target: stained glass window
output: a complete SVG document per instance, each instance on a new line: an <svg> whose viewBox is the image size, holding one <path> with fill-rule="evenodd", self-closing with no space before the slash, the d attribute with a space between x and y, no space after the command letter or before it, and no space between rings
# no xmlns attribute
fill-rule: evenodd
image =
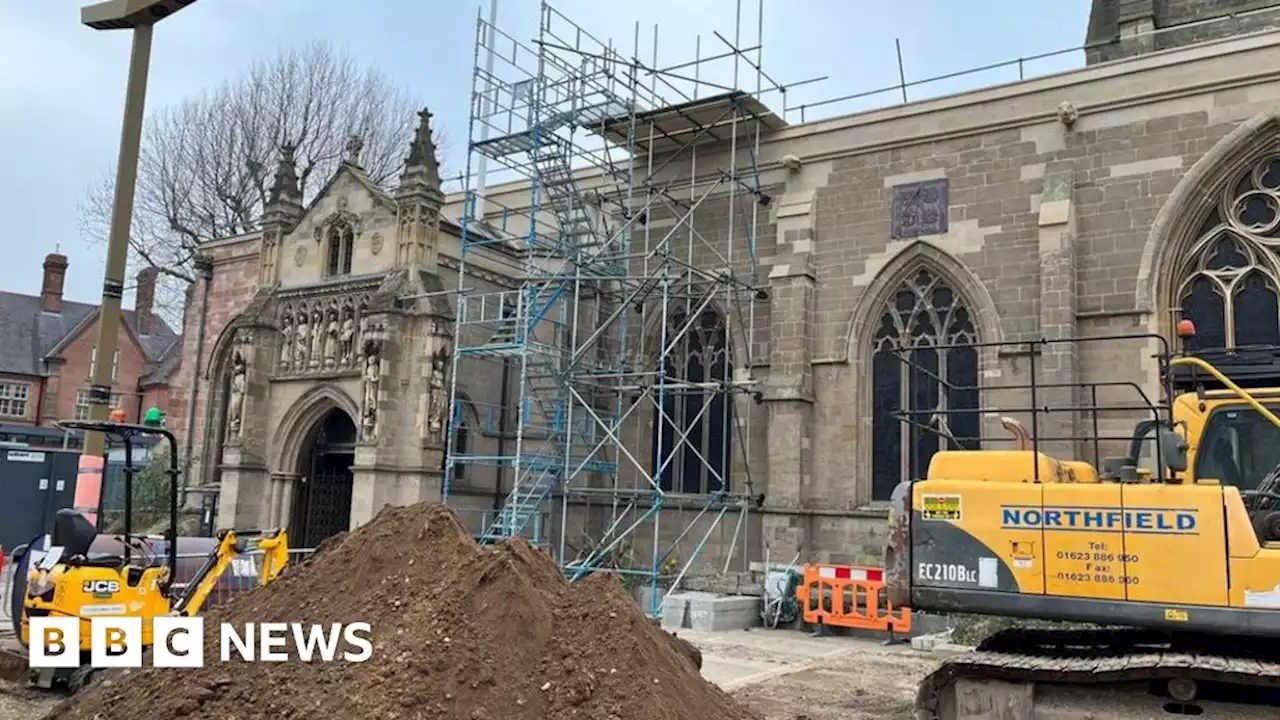
<svg viewBox="0 0 1280 720"><path fill-rule="evenodd" d="M704 310L687 330L689 316L679 312L670 315L666 336L668 344L678 337L665 362L665 378L675 386L661 393L661 413L655 412L653 435L654 474L664 491L704 494L729 489L732 405L729 394L711 387L697 388L696 383L712 384L724 382L732 377L725 324L722 316L714 310Z"/></svg>
<svg viewBox="0 0 1280 720"><path fill-rule="evenodd" d="M874 348L872 367L873 399L873 500L887 500L898 483L909 477L922 476L932 455L940 449L977 449L980 438L978 372L977 336L971 311L960 296L934 272L921 268L909 276L888 299L872 337ZM916 412L905 422L900 414L903 410ZM938 348L956 344L964 347Z"/></svg>
<svg viewBox="0 0 1280 720"><path fill-rule="evenodd" d="M1227 190L1206 216L1177 276L1183 279L1175 297L1183 317L1193 320L1197 333L1188 343L1189 349L1196 350L1280 345L1280 266L1275 251L1280 245L1280 157L1271 157L1257 163Z"/></svg>

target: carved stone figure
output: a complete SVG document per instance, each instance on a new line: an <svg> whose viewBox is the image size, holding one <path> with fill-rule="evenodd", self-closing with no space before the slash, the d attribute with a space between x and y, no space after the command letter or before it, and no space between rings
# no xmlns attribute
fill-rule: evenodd
<svg viewBox="0 0 1280 720"><path fill-rule="evenodd" d="M345 154L345 161L354 165L359 165L360 155L364 144L363 140L359 135L351 134L346 141L344 146Z"/></svg>
<svg viewBox="0 0 1280 720"><path fill-rule="evenodd" d="M287 371L291 365L294 348L293 343L293 339L294 329L292 316L290 312L286 312L282 317L280 330L281 334L281 347L279 359L279 365L281 370Z"/></svg>
<svg viewBox="0 0 1280 720"><path fill-rule="evenodd" d="M340 364L345 367L352 365L356 331L353 308L349 306L344 307L340 333Z"/></svg>
<svg viewBox="0 0 1280 720"><path fill-rule="evenodd" d="M239 435L242 427L243 412L247 390L247 361L238 349L234 354L232 362L232 375L228 409L230 434Z"/></svg>
<svg viewBox="0 0 1280 720"><path fill-rule="evenodd" d="M357 365L363 365L365 359L367 342L369 335L369 322L368 318L362 316L358 325L358 330L355 341L357 354L356 361Z"/></svg>
<svg viewBox="0 0 1280 720"><path fill-rule="evenodd" d="M428 429L433 437L442 437L443 430L448 412L449 396L446 380L452 352L451 342L443 330L443 325L438 319L431 322L431 334L428 346L432 352L430 356L429 399Z"/></svg>
<svg viewBox="0 0 1280 720"><path fill-rule="evenodd" d="M305 371L307 364L308 353L310 345L309 335L310 329L308 322L308 315L305 308L298 312L295 334L295 352L293 360L293 370L298 371Z"/></svg>
<svg viewBox="0 0 1280 720"><path fill-rule="evenodd" d="M323 359L323 343L325 334L324 317L322 309L318 306L313 309L311 317L311 337L310 360L309 366L313 369L321 367Z"/></svg>
<svg viewBox="0 0 1280 720"><path fill-rule="evenodd" d="M340 323L338 310L336 305L330 305L327 312L328 318L324 342L324 364L326 368L332 368L336 366L338 357L338 348Z"/></svg>
<svg viewBox="0 0 1280 720"><path fill-rule="evenodd" d="M435 356L440 339L439 332L439 328L435 319L430 319L427 324L427 330L423 352L423 357L430 361Z"/></svg>
<svg viewBox="0 0 1280 720"><path fill-rule="evenodd" d="M1062 101L1057 108L1058 117L1061 123L1068 129L1072 129L1079 118L1079 110L1069 101Z"/></svg>
<svg viewBox="0 0 1280 720"><path fill-rule="evenodd" d="M378 392L381 372L380 363L380 354L377 342L370 340L365 343L364 352L363 391L363 402L361 423L362 437L366 440L370 440L376 437L377 428Z"/></svg>

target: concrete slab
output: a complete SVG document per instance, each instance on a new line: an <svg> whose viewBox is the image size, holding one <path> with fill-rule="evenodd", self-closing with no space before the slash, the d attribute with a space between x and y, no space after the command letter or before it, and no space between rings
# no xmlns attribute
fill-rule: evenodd
<svg viewBox="0 0 1280 720"><path fill-rule="evenodd" d="M837 636L815 637L806 633L792 630L764 630L699 631L685 629L674 633L698 647L703 655L703 677L729 691L818 666L841 656L863 652L892 653L911 652L909 644L887 649L874 640Z"/></svg>
<svg viewBox="0 0 1280 720"><path fill-rule="evenodd" d="M776 664L764 661L736 659L727 657L703 654L702 677L726 690L749 683L754 678L760 676L770 677L774 673L780 670L786 672L790 670L790 666L780 667Z"/></svg>
<svg viewBox="0 0 1280 720"><path fill-rule="evenodd" d="M760 615L761 599L757 596L741 596L699 591L673 593L665 599L662 608L662 626L670 632L685 628L700 631L714 631L737 630L758 626L761 622Z"/></svg>

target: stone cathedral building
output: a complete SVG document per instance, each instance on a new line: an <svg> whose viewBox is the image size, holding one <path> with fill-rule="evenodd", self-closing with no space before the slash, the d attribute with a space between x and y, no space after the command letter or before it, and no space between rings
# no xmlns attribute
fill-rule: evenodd
<svg viewBox="0 0 1280 720"><path fill-rule="evenodd" d="M452 318L438 271L443 195L426 111L409 148L399 185L392 194L372 184L359 165L360 139L351 138L345 161L312 203L303 208L291 147L283 148L260 233L213 243L208 249L212 267L210 322L214 336L202 381L206 403L200 438L202 478L216 482L220 490L219 521L228 526L287 526L304 546L370 518L377 507L438 497L449 399L445 376L450 363Z"/></svg>
<svg viewBox="0 0 1280 720"><path fill-rule="evenodd" d="M817 561L878 563L883 553L887 497L899 479L925 466L939 439L905 433L891 414L907 395L975 412L955 415L950 430L958 440L1005 440L1007 433L981 416L981 407L1019 404L1009 386L1027 382L1027 356L973 346L982 343L1152 332L1169 337L1175 317L1192 317L1205 347L1280 343L1280 73L1280 3L1177 0L1094 0L1085 67L1059 74L774 130L764 137L758 157L771 201L758 252L772 292L760 322L754 375L762 380L763 398L752 406L750 453L728 452L732 483L750 474L763 503L751 513L747 553ZM438 497L441 481L452 313L461 199L441 195L427 128L414 139L399 187L380 189L366 179L354 153L308 208L302 206L286 151L261 233L212 242L208 356L197 379L185 360L178 380L200 383L197 433L200 481L221 484L219 525L289 524L300 545L369 518L382 505ZM1156 392L1153 342L1050 347L1038 360L1042 383L1130 382ZM905 374L879 350L928 344L960 346L934 351L928 366L952 384L981 386L981 393L948 393L936 380ZM502 404L497 377L459 372L472 417ZM489 476L455 479L485 503L502 492ZM478 283L517 287L496 249L491 271ZM517 207L527 187L490 187L494 201ZM1132 431L1133 417L1103 418L1101 431L1118 436ZM1080 417L1054 418L1063 436L1085 434ZM499 440L478 431L455 442L479 447ZM193 359L196 313L189 307L185 336ZM1081 448L1065 440L1049 449L1056 454L1081 455ZM1242 13L1233 20L1188 25L1225 12ZM712 147L700 151L699 165L714 166ZM728 442L729 433L707 433L704 443Z"/></svg>

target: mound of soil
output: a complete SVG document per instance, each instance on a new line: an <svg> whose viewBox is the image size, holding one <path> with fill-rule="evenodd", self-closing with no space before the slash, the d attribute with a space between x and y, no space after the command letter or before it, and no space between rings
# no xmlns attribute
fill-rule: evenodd
<svg viewBox="0 0 1280 720"><path fill-rule="evenodd" d="M700 677L698 651L648 620L612 577L600 575L569 584L549 556L518 540L483 548L473 541L451 508L432 504L385 508L373 521L350 533L329 539L307 560L289 568L271 585L248 592L206 614L205 667L197 669L144 669L112 672L55 708L48 717L69 720L135 720L143 717L208 719L315 718L318 711L342 718L500 720L584 719L617 720L756 720L758 716ZM373 655L367 662L220 662L217 623L371 623Z"/></svg>

